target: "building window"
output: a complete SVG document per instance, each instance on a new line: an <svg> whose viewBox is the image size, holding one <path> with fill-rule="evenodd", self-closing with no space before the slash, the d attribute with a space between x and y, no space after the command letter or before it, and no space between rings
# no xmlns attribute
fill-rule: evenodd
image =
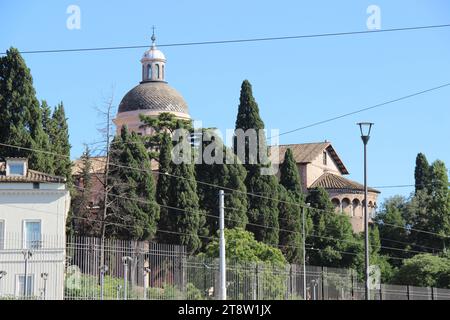
<svg viewBox="0 0 450 320"><path fill-rule="evenodd" d="M323 163L326 167L327 163L327 156L328 156L326 151L324 151L323 154Z"/></svg>
<svg viewBox="0 0 450 320"><path fill-rule="evenodd" d="M41 237L41 221L37 220L28 220L24 221L24 247L27 249L37 249L41 248L42 244Z"/></svg>
<svg viewBox="0 0 450 320"><path fill-rule="evenodd" d="M36 182L34 182L33 185L33 189L40 189L40 183Z"/></svg>
<svg viewBox="0 0 450 320"><path fill-rule="evenodd" d="M0 220L0 250L4 249L5 241L5 222L4 220Z"/></svg>
<svg viewBox="0 0 450 320"><path fill-rule="evenodd" d="M162 68L162 78L164 81L165 73L164 75L165 71L165 67L163 63Z"/></svg>
<svg viewBox="0 0 450 320"><path fill-rule="evenodd" d="M156 69L156 78L159 79L160 77L160 68L159 64L157 64L155 65Z"/></svg>
<svg viewBox="0 0 450 320"><path fill-rule="evenodd" d="M22 163L15 163L13 164L9 164L9 174L12 175L18 175L23 176L24 174L24 164Z"/></svg>
<svg viewBox="0 0 450 320"><path fill-rule="evenodd" d="M27 275L25 279L25 275L18 275L17 278L17 289L16 289L19 296L23 297L24 296L30 297L33 295L34 289L34 276L32 275ZM24 280L27 279L27 281Z"/></svg>
<svg viewBox="0 0 450 320"><path fill-rule="evenodd" d="M151 80L152 76L152 70L151 65L148 65L147 68L147 76L148 80Z"/></svg>

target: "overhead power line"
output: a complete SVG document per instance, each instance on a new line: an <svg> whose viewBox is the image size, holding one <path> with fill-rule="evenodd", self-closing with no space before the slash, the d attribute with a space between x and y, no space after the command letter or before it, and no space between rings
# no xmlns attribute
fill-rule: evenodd
<svg viewBox="0 0 450 320"><path fill-rule="evenodd" d="M302 208L312 209L320 212L327 213L331 213L327 211L322 209L312 208L304 204L293 202L286 201L258 194L243 191L226 187L193 179L189 179L184 177L171 174L167 172L156 171L134 167L122 165L115 164L110 162L109 164L116 167L121 168L138 171L158 174L167 175L174 178L182 179L213 187L219 189L245 194L249 196L257 197L278 202L296 206ZM9 144L1 143L0 142L0 146L4 146L14 148L26 150L34 152L41 152L45 153L66 158L69 156L48 151L17 146ZM404 226L395 225L391 225L391 226L411 231L425 233L435 235L441 238L450 238L450 236L431 232L429 231L412 228L407 228ZM106 162L101 160L96 160L99 161Z"/></svg>
<svg viewBox="0 0 450 320"><path fill-rule="evenodd" d="M191 42L185 42L161 44L157 45L160 47L175 47L209 45L230 44L245 43L269 41L293 40L297 39L333 37L356 35L372 34L419 30L433 29L437 29L450 27L450 24L440 24L438 25L431 25L395 28L376 30L367 30L342 32L322 33L285 36L252 38L238 39L220 40ZM21 54L34 54L57 53L82 52L103 51L122 50L148 48L150 45L128 45L126 46L92 47L86 48L53 49L43 50L36 50L20 51ZM3 51L0 55L4 55L7 53Z"/></svg>

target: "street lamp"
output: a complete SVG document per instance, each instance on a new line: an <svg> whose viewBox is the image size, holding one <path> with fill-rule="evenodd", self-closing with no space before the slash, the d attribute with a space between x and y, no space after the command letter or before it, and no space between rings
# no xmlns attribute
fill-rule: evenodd
<svg viewBox="0 0 450 320"><path fill-rule="evenodd" d="M368 207L368 197L367 174L367 145L370 139L370 135L372 127L375 124L368 122L362 122L357 124L360 128L361 134L361 138L363 142L364 146L364 225L365 247L365 299L370 301L370 296L369 279L370 275L369 272L369 230Z"/></svg>
<svg viewBox="0 0 450 320"><path fill-rule="evenodd" d="M127 296L128 292L127 293L128 277L128 262L132 262L133 259L132 258L128 256L123 256L122 259L124 270L124 300L127 300Z"/></svg>
<svg viewBox="0 0 450 320"><path fill-rule="evenodd" d="M144 300L147 300L148 281L148 278L151 272L151 269L148 267L144 267L144 296Z"/></svg>

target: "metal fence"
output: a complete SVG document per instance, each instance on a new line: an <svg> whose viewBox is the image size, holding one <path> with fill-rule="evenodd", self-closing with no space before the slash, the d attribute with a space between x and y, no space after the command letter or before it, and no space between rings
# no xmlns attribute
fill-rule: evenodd
<svg viewBox="0 0 450 320"><path fill-rule="evenodd" d="M158 243L118 240L107 240L103 242L96 238L76 237L67 239L39 236L39 245L30 245L22 241L21 237L15 236L4 239L0 252L0 299L99 300L147 299L158 300L208 300L217 298L219 281L219 267L217 259L187 256L184 246L157 244ZM360 300L365 298L364 284L358 282L356 274L353 270L311 266L306 266L306 288L304 288L304 277L302 265L273 265L247 262L246 263L227 261L227 298L231 300L319 300ZM450 289L423 288L408 286L382 285L375 290L371 290L371 299L380 300L450 300Z"/></svg>

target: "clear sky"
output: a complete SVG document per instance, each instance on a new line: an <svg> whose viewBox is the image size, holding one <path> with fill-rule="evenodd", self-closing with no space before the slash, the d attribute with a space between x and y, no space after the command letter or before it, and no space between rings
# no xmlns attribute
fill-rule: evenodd
<svg viewBox="0 0 450 320"><path fill-rule="evenodd" d="M247 79L251 81L261 114L267 128L285 131L450 82L450 28L278 41L217 45L161 48L167 57L166 80L182 94L188 103L192 117L203 122L204 127L233 128L236 117L241 81ZM121 1L56 0L52 1L0 1L0 52L13 45L23 51L32 50L144 45L150 43L152 24L157 28L157 42L161 44L243 38L254 38L366 30L367 10L368 5L378 5L381 10L381 29L450 23L450 2L445 0L403 0L293 1L238 0L216 1L207 0ZM362 120L376 122L369 146L369 183L373 186L412 184L415 158L418 152L424 152L430 160L443 159L450 167L450 87L281 137L279 143L297 143L331 141L350 172L350 179L362 181L362 145L356 123ZM144 49L72 53L27 54L23 56L31 69L38 98L47 100L51 106L63 101L68 115L73 159L81 154L84 144L102 140L96 129L101 120L94 108L114 91L114 102L117 106L124 94L141 80L140 59ZM66 26L68 5L77 5L81 10L81 30L69 30ZM382 198L396 194L408 195L412 188L383 189Z"/></svg>

